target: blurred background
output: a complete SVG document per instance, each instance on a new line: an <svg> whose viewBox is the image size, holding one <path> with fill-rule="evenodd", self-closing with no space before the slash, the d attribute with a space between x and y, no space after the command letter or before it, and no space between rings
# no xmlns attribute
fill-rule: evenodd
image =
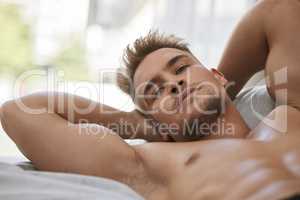
<svg viewBox="0 0 300 200"><path fill-rule="evenodd" d="M7 100L42 90L51 90L62 91L90 98L123 110L132 110L133 106L129 98L115 87L113 74L117 68L121 66L121 56L126 45L132 42L137 38L148 33L150 29L158 29L162 32L173 34L186 39L195 55L208 67L217 66L226 43L237 21L256 0L128 0L0 0L0 105ZM0 127L0 156L22 156L16 147Z"/></svg>

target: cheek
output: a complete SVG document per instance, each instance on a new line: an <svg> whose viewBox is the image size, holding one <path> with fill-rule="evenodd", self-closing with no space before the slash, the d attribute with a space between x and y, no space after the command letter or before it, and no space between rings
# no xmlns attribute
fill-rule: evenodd
<svg viewBox="0 0 300 200"><path fill-rule="evenodd" d="M210 82L215 84L217 83L215 79L210 71L206 69L204 69L198 66L194 66L196 67L191 67L187 74L188 77L186 78L190 79L190 82L200 82L204 81L205 82Z"/></svg>

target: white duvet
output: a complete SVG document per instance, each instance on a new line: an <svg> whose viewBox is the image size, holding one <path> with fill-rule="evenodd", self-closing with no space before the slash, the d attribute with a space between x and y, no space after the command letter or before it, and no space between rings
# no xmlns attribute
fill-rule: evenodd
<svg viewBox="0 0 300 200"><path fill-rule="evenodd" d="M120 200L140 200L144 199L125 185L112 180L103 178L71 174L44 172L25 170L17 166L0 162L0 199L3 200L56 200Z"/></svg>

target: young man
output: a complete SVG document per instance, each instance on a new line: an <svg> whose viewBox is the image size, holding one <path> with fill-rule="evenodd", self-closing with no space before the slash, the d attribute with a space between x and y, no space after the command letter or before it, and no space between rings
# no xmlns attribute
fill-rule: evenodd
<svg viewBox="0 0 300 200"><path fill-rule="evenodd" d="M249 130L227 95L225 89L227 82L223 75L214 69L210 71L200 63L200 61L191 53L186 44L179 39L173 36L163 36L156 32L151 32L144 38L137 39L132 47L128 47L124 55L126 73L118 76L118 84L121 89L132 97L139 112L155 126L158 131L145 135L145 139L152 138L151 135L162 137L161 141L188 141L220 137L245 137L249 132ZM164 130L163 125L168 128Z"/></svg>
<svg viewBox="0 0 300 200"><path fill-rule="evenodd" d="M9 101L2 106L1 121L6 132L38 169L92 175L114 179L128 185L146 199L225 199L294 199L300 191L300 139L298 131L300 122L300 114L296 108L297 102L295 98L300 91L296 86L298 82L298 76L293 76L298 71L300 46L298 38L300 31L300 2L296 0L266 0L259 3L248 13L239 25L224 55L220 67L224 74L241 85L248 79L250 75L261 68L253 68L267 62L267 74L271 75L280 66L287 66L292 73L288 73L288 91L294 94L287 97L290 102L295 102L292 107L288 105L277 106L250 134L248 129L229 99L225 96L225 111L218 107L225 90L223 86L226 82L219 73L208 71L187 49L167 46L163 46L151 52L133 65L137 68L128 74L133 78L134 98L141 111L130 113L102 114L94 110L88 113L76 112L69 115L73 108L68 105L70 99L80 108L86 108L92 103L85 99L57 93L50 102L48 93L35 94L19 99L28 108L38 110L39 114L28 113L18 106L18 101ZM128 122L139 124L144 115L152 118L154 123L177 124L179 128L174 133L168 129L155 134L145 134L155 136L152 140L183 141L204 138L214 138L218 136L219 140L205 140L190 142L156 142L135 146L129 146L108 127L119 118L126 118ZM219 119L223 119L225 125L231 125L234 134L225 140L222 130L217 126L211 129L213 134L207 134L207 129L192 134L187 137L179 132L185 128L184 118L188 124L195 122L212 125ZM77 124L81 119L87 119L91 124ZM236 86L231 94L235 95L242 86ZM270 94L276 94L276 88L269 87ZM249 64L247 56L253 56L254 61ZM191 78L185 79L184 73L190 73ZM192 104L201 108L200 112L191 106ZM127 54L129 63L132 63L131 54ZM284 97L280 92L279 98L283 103ZM152 126L150 126L147 133L152 133ZM106 111L114 109L104 106ZM236 73L231 69L244 71ZM247 69L237 68L247 65ZM95 103L97 108L103 106ZM143 48L136 51L147 51ZM139 39L137 43L146 41ZM230 58L237 62L229 62ZM175 112L166 114L170 110ZM242 139L247 135L249 139ZM150 96L143 94L149 92ZM238 46L239 52L235 52Z"/></svg>

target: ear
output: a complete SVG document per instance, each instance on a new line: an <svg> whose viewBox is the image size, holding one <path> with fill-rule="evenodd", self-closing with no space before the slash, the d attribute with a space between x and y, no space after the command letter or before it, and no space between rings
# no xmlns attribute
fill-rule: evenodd
<svg viewBox="0 0 300 200"><path fill-rule="evenodd" d="M217 69L213 68L211 68L211 71L216 79L219 81L222 86L226 86L226 85L228 82L224 75L219 71Z"/></svg>

